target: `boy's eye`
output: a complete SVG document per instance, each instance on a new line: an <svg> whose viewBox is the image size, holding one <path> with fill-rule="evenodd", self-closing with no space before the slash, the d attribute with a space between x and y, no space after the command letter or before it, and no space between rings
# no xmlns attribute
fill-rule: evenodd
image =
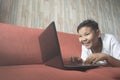
<svg viewBox="0 0 120 80"><path fill-rule="evenodd" d="M81 38L81 37L89 35L91 33L86 33L83 35L79 35L79 38Z"/></svg>
<svg viewBox="0 0 120 80"><path fill-rule="evenodd" d="M87 33L84 35L89 35L91 33Z"/></svg>
<svg viewBox="0 0 120 80"><path fill-rule="evenodd" d="M78 36L81 37L83 36Z"/></svg>

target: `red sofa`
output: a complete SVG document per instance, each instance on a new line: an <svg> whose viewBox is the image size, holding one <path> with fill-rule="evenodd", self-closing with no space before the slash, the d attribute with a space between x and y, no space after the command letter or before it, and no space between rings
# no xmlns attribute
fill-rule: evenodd
<svg viewBox="0 0 120 80"><path fill-rule="evenodd" d="M39 41L39 39L38 39L40 35L43 31L43 29L26 28L24 27L7 24L0 23L0 80L120 80L120 68L114 67L99 67L85 71L85 72L80 71L68 70L64 70L51 67L47 66L42 63L40 46ZM81 50L81 44L79 43L77 35L73 34L64 33L62 32L58 32L58 34L60 45L62 51L62 55L63 59L66 59L71 56L80 56Z"/></svg>

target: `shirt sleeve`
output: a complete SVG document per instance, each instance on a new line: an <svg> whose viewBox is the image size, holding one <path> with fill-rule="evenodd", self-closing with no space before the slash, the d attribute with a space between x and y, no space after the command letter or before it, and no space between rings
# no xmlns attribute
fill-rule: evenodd
<svg viewBox="0 0 120 80"><path fill-rule="evenodd" d="M112 54L110 55L117 59L120 60L120 43L112 34L111 39L111 52Z"/></svg>

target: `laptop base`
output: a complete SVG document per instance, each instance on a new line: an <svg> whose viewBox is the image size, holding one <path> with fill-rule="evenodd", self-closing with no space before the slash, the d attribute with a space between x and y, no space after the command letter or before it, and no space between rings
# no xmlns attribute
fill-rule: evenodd
<svg viewBox="0 0 120 80"><path fill-rule="evenodd" d="M87 71L85 70L96 68L100 66L101 65L93 64L95 65L89 64L80 64L76 65L64 65L64 68L67 70L72 70L83 71Z"/></svg>

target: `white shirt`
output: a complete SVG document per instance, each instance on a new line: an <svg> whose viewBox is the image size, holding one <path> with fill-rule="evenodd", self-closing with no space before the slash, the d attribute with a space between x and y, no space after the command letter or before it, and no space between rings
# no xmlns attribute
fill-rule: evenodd
<svg viewBox="0 0 120 80"><path fill-rule="evenodd" d="M102 43L103 43L102 53L109 54L111 56L112 56L117 59L120 60L120 44L114 36L110 34L101 34ZM82 52L81 57L83 60L84 61L85 61L87 57L91 54L92 54L92 53L91 49L87 49L83 44L82 47Z"/></svg>

